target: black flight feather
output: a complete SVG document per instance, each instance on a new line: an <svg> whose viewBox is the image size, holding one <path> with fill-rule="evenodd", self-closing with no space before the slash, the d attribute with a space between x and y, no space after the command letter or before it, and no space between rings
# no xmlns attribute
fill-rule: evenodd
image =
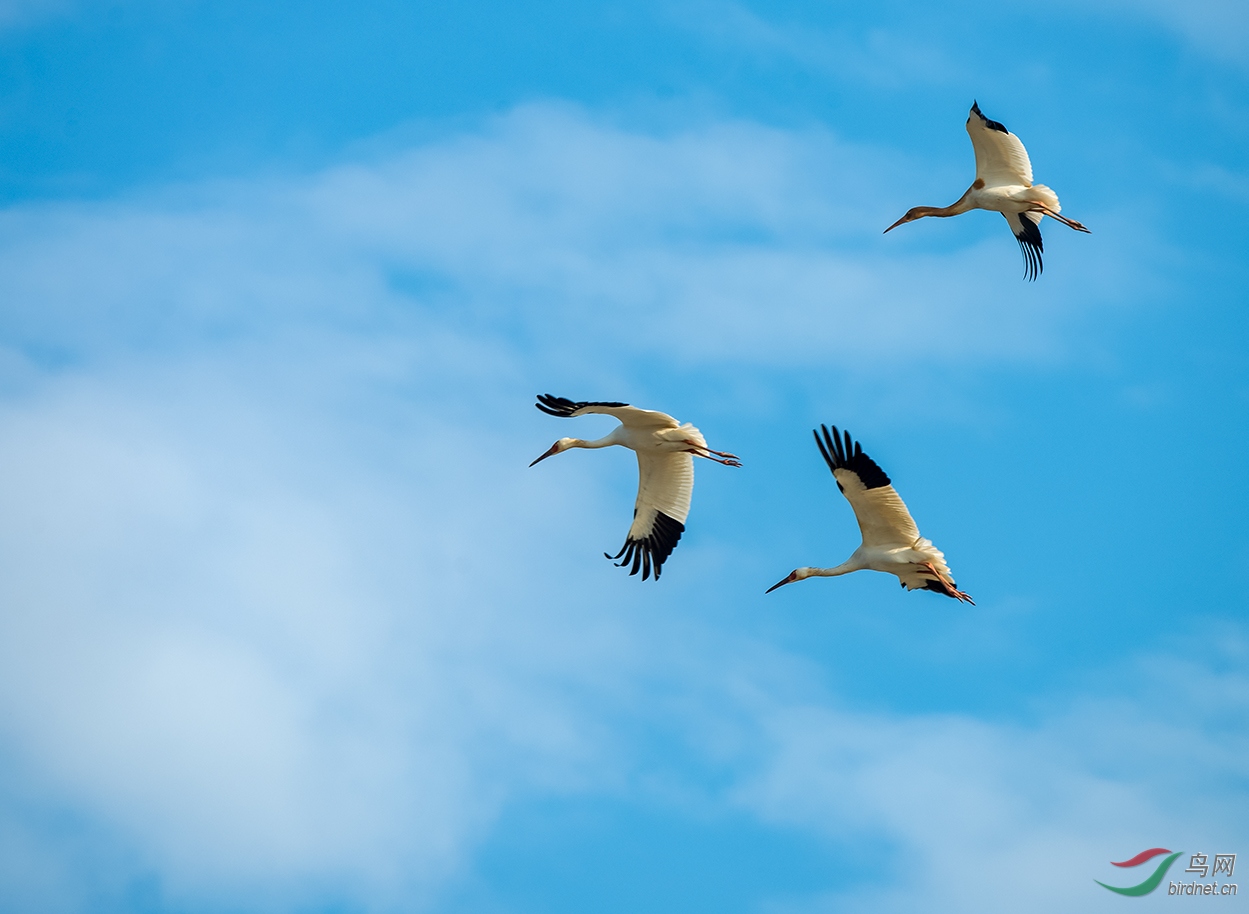
<svg viewBox="0 0 1249 914"><path fill-rule="evenodd" d="M952 589L957 591L957 586L952 580L948 587L940 581L928 578L923 588L955 599L959 599L949 591Z"/></svg>
<svg viewBox="0 0 1249 914"><path fill-rule="evenodd" d="M1015 235L1024 258L1025 267L1024 274L1025 278L1030 281L1035 281L1043 270L1042 254L1043 250L1043 242L1038 223L1029 218L1027 213L1020 213L1017 217L1022 227Z"/></svg>
<svg viewBox="0 0 1249 914"><path fill-rule="evenodd" d="M604 553L605 557L614 561L618 559L617 567L631 566L630 576L642 571L642 580L646 580L653 574L655 580L659 579L662 567L675 548L685 528L683 524L661 512L657 512L653 521L651 532L641 539L627 538L621 550L614 556Z"/></svg>
<svg viewBox="0 0 1249 914"><path fill-rule="evenodd" d="M884 487L891 484L890 478L874 461L863 452L859 443L852 440L849 432L839 432L836 426L832 426L831 435L828 427L821 425L823 441L819 431L813 431L817 445L831 471L845 469L855 473L867 489Z"/></svg>
<svg viewBox="0 0 1249 914"><path fill-rule="evenodd" d="M575 402L565 398L544 394L537 397L539 402L535 404L536 408L550 415L564 418L571 417L580 409L591 406L622 407L630 405L622 402L608 401L589 401Z"/></svg>
<svg viewBox="0 0 1249 914"><path fill-rule="evenodd" d="M976 101L973 101L972 113L979 117L986 127L992 130L996 130L1005 133L1009 133L1008 129L1001 123L987 118L980 110Z"/></svg>

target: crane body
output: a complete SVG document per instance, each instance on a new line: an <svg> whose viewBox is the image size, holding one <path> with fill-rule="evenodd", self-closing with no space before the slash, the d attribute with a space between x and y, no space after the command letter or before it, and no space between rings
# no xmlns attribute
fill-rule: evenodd
<svg viewBox="0 0 1249 914"><path fill-rule="evenodd" d="M1048 216L1080 232L1090 232L1083 224L1060 214L1061 206L1055 192L1044 184L1033 184L1031 163L1022 142L999 122L988 119L974 101L966 125L974 150L976 162L976 178L959 200L947 207L918 206L911 209L895 223L883 231L887 233L900 225L926 217L950 217L978 209L999 212L1005 217L1023 253L1026 279L1035 280L1043 270L1043 243L1039 227L1042 217Z"/></svg>
<svg viewBox="0 0 1249 914"><path fill-rule="evenodd" d="M619 566L630 566L630 576L641 571L643 581L652 575L658 580L663 566L683 534L691 503L694 476L693 457L699 457L730 466L741 466L735 455L710 449L700 431L689 423L681 423L665 413L641 409L621 402L576 402L547 394L538 396L537 408L550 415L567 418L596 413L615 416L622 424L600 439L562 438L531 463L531 467L553 455L575 448L592 449L620 446L633 450L637 456L639 468L639 486L632 523L624 545L615 556L604 553L609 559L620 559Z"/></svg>
<svg viewBox="0 0 1249 914"><path fill-rule="evenodd" d="M862 570L880 571L896 576L907 590L930 590L969 603L974 602L969 595L957 589L943 553L921 535L906 506L885 473L847 433L821 426L822 434L813 431L818 447L833 475L838 488L850 503L860 527L863 542L845 562L829 568L799 567L784 579L768 589L769 593L784 585L813 577L834 577Z"/></svg>

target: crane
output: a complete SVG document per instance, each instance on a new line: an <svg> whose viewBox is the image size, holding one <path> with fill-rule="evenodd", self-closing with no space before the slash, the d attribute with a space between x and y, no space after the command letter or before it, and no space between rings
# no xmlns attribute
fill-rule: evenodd
<svg viewBox="0 0 1249 914"><path fill-rule="evenodd" d="M689 423L683 424L665 413L641 409L622 402L578 402L546 394L537 396L536 408L549 415L566 418L598 413L615 417L621 424L605 437L595 440L561 438L529 466L573 448L595 449L618 445L632 449L636 453L639 467L639 487L634 509L634 519L621 550L614 556L603 553L620 567L631 565L630 576L642 571L642 581L652 574L657 582L663 566L680 539L690 507L693 484L693 457L701 457L729 466L742 466L735 455L710 449L700 431Z"/></svg>
<svg viewBox="0 0 1249 914"><path fill-rule="evenodd" d="M957 215L976 209L995 211L1003 214L1023 253L1026 279L1033 281L1041 274L1043 245L1039 224L1043 216L1049 216L1080 232L1090 232L1085 226L1060 214L1061 207L1057 196L1048 186L1032 183L1032 166L1022 142L1001 123L986 118L974 100L966 125L975 152L976 174L974 182L957 202L947 207L915 206L884 232L887 233L898 226L927 216L944 217Z"/></svg>
<svg viewBox="0 0 1249 914"><path fill-rule="evenodd" d="M863 542L846 562L831 568L801 567L767 590L768 594L784 585L816 576L831 577L867 569L896 575L907 590L926 589L972 604L972 597L957 589L942 552L920 535L914 520L886 474L862 449L849 433L821 425L822 433L813 431L817 445L832 473L838 488L850 503L860 526Z"/></svg>

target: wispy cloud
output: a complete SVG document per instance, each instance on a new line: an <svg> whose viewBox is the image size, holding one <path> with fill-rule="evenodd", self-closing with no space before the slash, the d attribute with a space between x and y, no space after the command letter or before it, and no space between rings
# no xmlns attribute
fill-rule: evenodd
<svg viewBox="0 0 1249 914"><path fill-rule="evenodd" d="M0 0L0 29L19 27L38 23L43 20L68 14L81 4L80 0Z"/></svg>
<svg viewBox="0 0 1249 914"><path fill-rule="evenodd" d="M1249 13L1244 4L1229 0L1198 0L1194 2L1182 2L1178 0L1144 0L1140 2L1123 2L1119 0L1103 0L1098 6L1116 13L1152 20L1181 36L1197 48L1234 64L1244 65L1249 56Z"/></svg>
<svg viewBox="0 0 1249 914"><path fill-rule="evenodd" d="M868 884L780 909L998 911L1006 898L1013 911L1103 911L1107 900L1091 880L1104 877L1113 854L1159 842L1178 847L1235 846L1247 837L1244 826L1221 799L1245 777L1248 746L1240 724L1249 712L1249 690L1241 636L1231 634L1220 662L1233 661L1231 671L1163 657L1145 658L1116 673L1119 683L1104 690L1101 698L1050 699L1034 725L992 723L951 715L894 716L847 713L827 706L783 707L766 716L764 728L773 749L758 776L739 787L738 800L773 820L816 830L851 853L857 843L884 836L890 848L885 859L865 862Z"/></svg>
<svg viewBox="0 0 1249 914"><path fill-rule="evenodd" d="M764 59L783 60L812 71L834 75L854 83L888 90L908 85L958 85L985 78L978 65L946 51L923 35L886 25L822 27L801 19L758 13L748 5L730 0L707 0L677 6L677 21L723 47L736 49ZM1066 16L1109 13L1154 23L1180 37L1199 50L1232 63L1243 63L1249 50L1249 12L1234 0L1200 0L1191 4L1173 0L1106 0L1093 4L1067 4ZM973 0L948 7L950 13L977 24L996 9L992 5ZM1015 26L1023 35L1027 27L1021 23Z"/></svg>
<svg viewBox="0 0 1249 914"><path fill-rule="evenodd" d="M891 178L925 170L886 150L853 147L820 130L788 132L748 123L712 123L664 137L632 132L558 108L532 107L501 119L484 132L437 143L372 164L347 166L285 185L219 187L210 201L166 201L149 205L9 213L0 271L16 305L5 319L11 338L64 351L248 332L257 327L391 320L519 330L545 355L581 353L609 338L619 353L712 362L730 360L772 365L824 361L829 350L864 370L892 361L1031 358L1051 347L1070 290L1099 299L1132 280L1127 254L1102 247L1097 269L1059 234L1053 248L1069 262L1046 281L1065 294L1043 294L1018 282L1019 260L1007 230L993 214L972 214L961 227L931 226L923 237L879 234L913 200L899 197ZM988 238L937 258L914 254L914 245L949 236L951 230ZM1013 290L1009 309L1000 306L999 282Z"/></svg>
<svg viewBox="0 0 1249 914"><path fill-rule="evenodd" d="M378 396L344 356L319 345L301 352L315 368L274 370L242 358L142 371L129 380L77 377L5 410L5 541L3 723L11 774L134 847L175 898L190 892L228 902L275 896L283 908L308 893L395 900L453 873L470 841L519 785L567 789L595 769L610 770L593 716L578 708L637 659L607 621L577 614L574 606L531 606L547 551L572 548L569 536L542 523L542 547L516 534L565 498L535 476L526 497L519 442L485 427L443 426L437 409L405 407L402 395ZM363 441L341 441L353 424L343 408L364 408L374 445L403 457L368 459ZM486 464L438 443L466 437L499 450ZM323 392L327 407L291 395L289 385ZM561 575L564 586L577 588L576 569Z"/></svg>
<svg viewBox="0 0 1249 914"><path fill-rule="evenodd" d="M734 2L697 2L679 5L675 11L677 21L720 46L742 51L762 58L788 61L804 68L879 88L896 88L920 79L926 83L947 84L966 81L969 74L963 63L930 44L886 27L858 28L823 28L799 21L783 21L761 15L746 5Z"/></svg>
<svg viewBox="0 0 1249 914"><path fill-rule="evenodd" d="M631 479L610 482L570 456L553 475L524 469L556 433L533 418L528 399L550 377L645 387L632 366L650 359L777 368L838 358L865 376L886 378L902 360L1024 360L1053 349L1067 310L1023 291L1005 308L978 280L995 268L1016 288L1015 251L1004 237L998 269L976 248L929 260L874 238L901 204L879 188L885 152L855 148L822 131L786 132L747 123L712 123L667 135L630 131L566 109L533 106L472 133L304 178L163 190L137 200L13 209L0 220L0 284L5 289L0 434L0 742L6 774L3 841L29 869L4 869L8 906L20 908L69 871L63 908L92 909L150 877L172 905L283 909L336 900L373 910L421 904L464 867L501 808L517 795L624 789L646 763L638 742L655 728L679 731L696 766L729 774L736 788L710 799L825 835L876 827L924 859L917 882L953 905L964 897L943 887L942 829L960 795L970 804L959 846L986 849L1021 821L1037 843L1084 833L1085 819L987 810L1016 786L1037 746L1067 746L1069 724L1033 732L957 718L859 714L840 709L803 664L747 639L681 620L680 602L707 598L678 580L637 606L637 587L585 546L619 542ZM1078 756L1026 769L1055 791L1137 796ZM66 835L47 825L67 809L79 824ZM954 294L920 296L926 277ZM1072 255L1071 274L1099 283Z"/></svg>

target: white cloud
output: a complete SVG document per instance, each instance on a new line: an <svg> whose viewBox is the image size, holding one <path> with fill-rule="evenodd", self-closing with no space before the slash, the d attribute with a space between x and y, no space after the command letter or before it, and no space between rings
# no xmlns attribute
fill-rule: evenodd
<svg viewBox="0 0 1249 914"><path fill-rule="evenodd" d="M433 144L374 164L345 166L301 182L219 188L208 199L159 200L146 205L9 214L0 271L16 305L6 319L11 337L33 345L98 350L107 340L130 348L297 325L374 326L380 323L521 334L547 358L586 364L607 343L618 353L700 364L825 365L831 351L845 367L886 374L895 363L1030 359L1053 353L1058 330L1083 301L1127 298L1141 284L1139 256L1115 248L1114 215L1103 215L1095 252L1052 230L1052 269L1041 288L1020 282L1018 252L1000 218L972 213L959 228L944 222L881 238L880 229L913 201L896 196L896 175L926 170L885 151L849 147L823 131L788 132L742 123L710 124L660 138L591 122L575 112L538 106L521 110L480 133ZM940 257L915 256L913 247L960 233L987 239Z"/></svg>
<svg viewBox="0 0 1249 914"><path fill-rule="evenodd" d="M1072 303L1021 285L1011 239L937 260L909 256L906 241L874 237L905 203L882 191L881 175L902 166L882 152L849 147L827 134L714 122L662 137L595 122L575 111L536 106L511 114L479 132L307 178L160 191L145 199L13 209L0 220L0 285L5 289L0 376L0 744L9 773L0 843L32 866L2 871L5 903L19 909L67 872L77 873L59 902L66 911L91 909L97 892L125 892L125 873L154 873L173 902L285 910L328 897L366 908L411 907L461 870L503 805L522 794L637 788L639 730L671 728L686 737L697 764L735 773L742 785L725 801L821 831L826 826L792 810L807 791L832 820L881 831L926 853L925 884L938 883L940 806L927 805L911 823L891 787L899 776L981 805L958 839L977 848L1008 826L987 811L1019 785L1000 770L981 786L960 776L960 766L1026 760L1037 738L969 720L859 716L837 709L797 661L687 622L674 609L709 592L677 574L647 592L596 556L620 540L632 493L628 455L563 459L554 473L524 468L557 433L531 411L529 397L551 378L637 390L632 359L771 368L826 364L830 352L849 369L886 380L909 361L1028 359L1053 351ZM1059 243L1069 273L1045 279L1058 291L1126 270L1112 254L1096 268ZM89 850L40 826L60 809L72 809ZM1032 820L1026 794L1021 815L1032 837L1070 834L1068 818ZM1041 773L1096 793L1082 758ZM694 567L713 539L689 537L678 558ZM835 800L842 778L868 798L858 807ZM1003 309L987 275L1020 290Z"/></svg>
<svg viewBox="0 0 1249 914"><path fill-rule="evenodd" d="M386 418L413 423L383 437L404 456L402 467L368 459L334 437L352 424L336 413L265 389L269 369L234 360L154 371L131 384L98 377L69 379L4 411L3 596L0 727L28 781L138 846L172 891L299 903L301 891L362 895L376 905L438 882L461 864L464 848L519 786L570 789L591 770L610 771L594 721L577 707L633 662L627 643L611 636L611 624L557 605L530 612L534 565L550 561L548 550L574 548L569 536L540 523L545 545L512 534L566 500L548 478L534 477L528 497L514 488L523 467L516 439L470 425L448 430L500 448L486 459L430 446L437 412L387 402ZM353 404L364 404L354 372L342 372L332 351L305 352L314 366L283 378L354 389ZM194 382L205 370L219 379L211 390ZM574 568L561 579L574 589L581 576ZM508 591L528 578L523 600Z"/></svg>
<svg viewBox="0 0 1249 914"><path fill-rule="evenodd" d="M846 848L883 834L892 844L886 858L866 865L875 878L845 892L814 899L793 899L779 910L902 911L1000 911L1005 903L1014 911L1103 911L1109 898L1093 879L1129 886L1148 873L1115 870L1107 863L1160 843L1176 849L1239 846L1249 835L1227 799L1249 771L1249 743L1239 725L1249 714L1249 683L1241 654L1236 672L1219 674L1195 664L1155 657L1118 672L1118 686L1105 683L1104 699L1060 699L1030 727L945 715L898 716L850 713L826 706L786 706L764 716L765 766L739 788L737 800L772 821L811 829Z"/></svg>

